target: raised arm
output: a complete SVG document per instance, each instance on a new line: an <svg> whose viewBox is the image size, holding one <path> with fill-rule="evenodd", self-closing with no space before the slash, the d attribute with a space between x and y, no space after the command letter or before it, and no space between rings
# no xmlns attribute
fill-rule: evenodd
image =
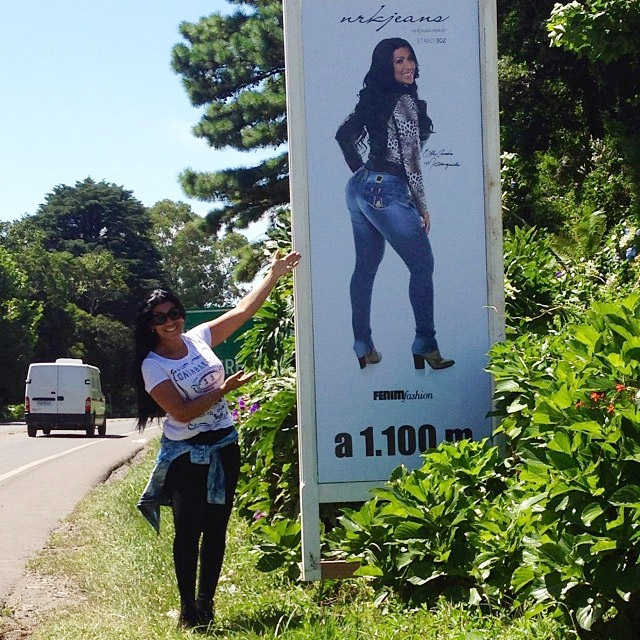
<svg viewBox="0 0 640 640"><path fill-rule="evenodd" d="M296 267L300 260L300 253L293 251L281 259L277 252L272 259L268 272L260 282L244 297L240 301L236 307L208 323L211 333L211 345L215 346L222 343L256 313L274 287L279 278Z"/></svg>

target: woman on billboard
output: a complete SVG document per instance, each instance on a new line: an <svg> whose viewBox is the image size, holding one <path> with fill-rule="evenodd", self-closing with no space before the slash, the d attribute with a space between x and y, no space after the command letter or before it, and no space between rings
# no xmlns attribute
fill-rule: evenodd
<svg viewBox="0 0 640 640"><path fill-rule="evenodd" d="M415 79L419 77L419 67L413 48L405 39L388 37L377 44L355 108L338 130L336 137L349 168L354 172L346 186L346 197L352 223L356 260L350 286L354 348L361 369L367 365L380 362L381 355L374 346L370 323L371 300L374 280L388 241L409 269L409 296L414 315L416 328L412 349L415 369L424 369L425 362L433 369L444 369L453 365L454 361L441 356L435 336L433 301L433 256L429 240L430 217L426 201L421 169L421 146L433 131L432 122L427 113L426 102L419 99ZM369 151L366 163L362 156L367 138Z"/></svg>

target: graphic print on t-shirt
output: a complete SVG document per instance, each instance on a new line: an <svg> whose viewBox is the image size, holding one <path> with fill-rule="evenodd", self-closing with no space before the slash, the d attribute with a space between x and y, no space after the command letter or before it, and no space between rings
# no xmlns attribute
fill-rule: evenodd
<svg viewBox="0 0 640 640"><path fill-rule="evenodd" d="M221 362L211 363L206 361L201 354L197 354L189 361L177 368L172 368L170 374L177 387L188 397L192 398L217 388L224 380L224 368ZM223 399L212 407L202 416L203 420L196 422L189 422L188 427L189 431L205 428L224 419L228 412L226 403Z"/></svg>
<svg viewBox="0 0 640 640"><path fill-rule="evenodd" d="M183 335L183 339L188 351L187 355L178 360L166 358L153 352L143 361L142 370L146 390L150 392L154 387L169 379L180 395L186 400L193 400L220 388L224 383L224 367L210 346L210 330L207 324L198 326ZM192 433L227 428L233 426L234 422L227 405L226 398L222 398L201 415L188 422L181 422L168 412L163 423L163 434L171 440L182 440L192 437Z"/></svg>
<svg viewBox="0 0 640 640"><path fill-rule="evenodd" d="M222 363L209 364L199 353L189 361L185 363L180 367L171 370L170 374L177 387L182 390L186 397L190 397L194 393L197 395L205 393L216 387L222 381L224 374ZM192 393L188 393L190 388Z"/></svg>
<svg viewBox="0 0 640 640"><path fill-rule="evenodd" d="M202 375L191 384L191 388L197 393L203 393L215 387L215 382L218 378L219 374L222 369L222 365L214 365L211 370Z"/></svg>

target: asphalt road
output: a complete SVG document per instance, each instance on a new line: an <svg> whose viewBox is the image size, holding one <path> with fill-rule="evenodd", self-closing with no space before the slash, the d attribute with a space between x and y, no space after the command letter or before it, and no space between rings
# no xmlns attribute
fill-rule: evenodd
<svg viewBox="0 0 640 640"><path fill-rule="evenodd" d="M158 428L148 428L142 435L137 432L133 419L109 419L107 423L107 436L88 438L83 432L55 431L48 437L39 432L37 438L28 438L25 423L1 424L0 430L0 607L5 601L13 587L22 575L26 561L43 547L56 524L68 514L89 489L104 481L113 469L136 454L152 438L158 434Z"/></svg>

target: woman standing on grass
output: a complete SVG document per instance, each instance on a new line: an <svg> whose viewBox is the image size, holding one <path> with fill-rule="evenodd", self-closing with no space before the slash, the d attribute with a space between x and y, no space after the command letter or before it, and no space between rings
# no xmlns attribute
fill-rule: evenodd
<svg viewBox="0 0 640 640"><path fill-rule="evenodd" d="M159 505L172 506L175 529L173 555L181 606L179 624L184 628L208 626L214 615L213 600L221 569L225 549L226 531L240 469L240 452L237 442L238 436L224 396L248 382L253 375L239 371L225 380L223 366L212 349L225 340L255 314L282 275L291 271L299 263L300 253L292 252L283 258L276 255L272 260L267 275L231 310L213 321L201 324L183 334L186 312L179 300L167 290L155 289L140 307L135 323L135 357L134 374L138 398L138 426L142 431L150 419L163 416L161 445L156 464L138 507L155 529L159 531Z"/></svg>

